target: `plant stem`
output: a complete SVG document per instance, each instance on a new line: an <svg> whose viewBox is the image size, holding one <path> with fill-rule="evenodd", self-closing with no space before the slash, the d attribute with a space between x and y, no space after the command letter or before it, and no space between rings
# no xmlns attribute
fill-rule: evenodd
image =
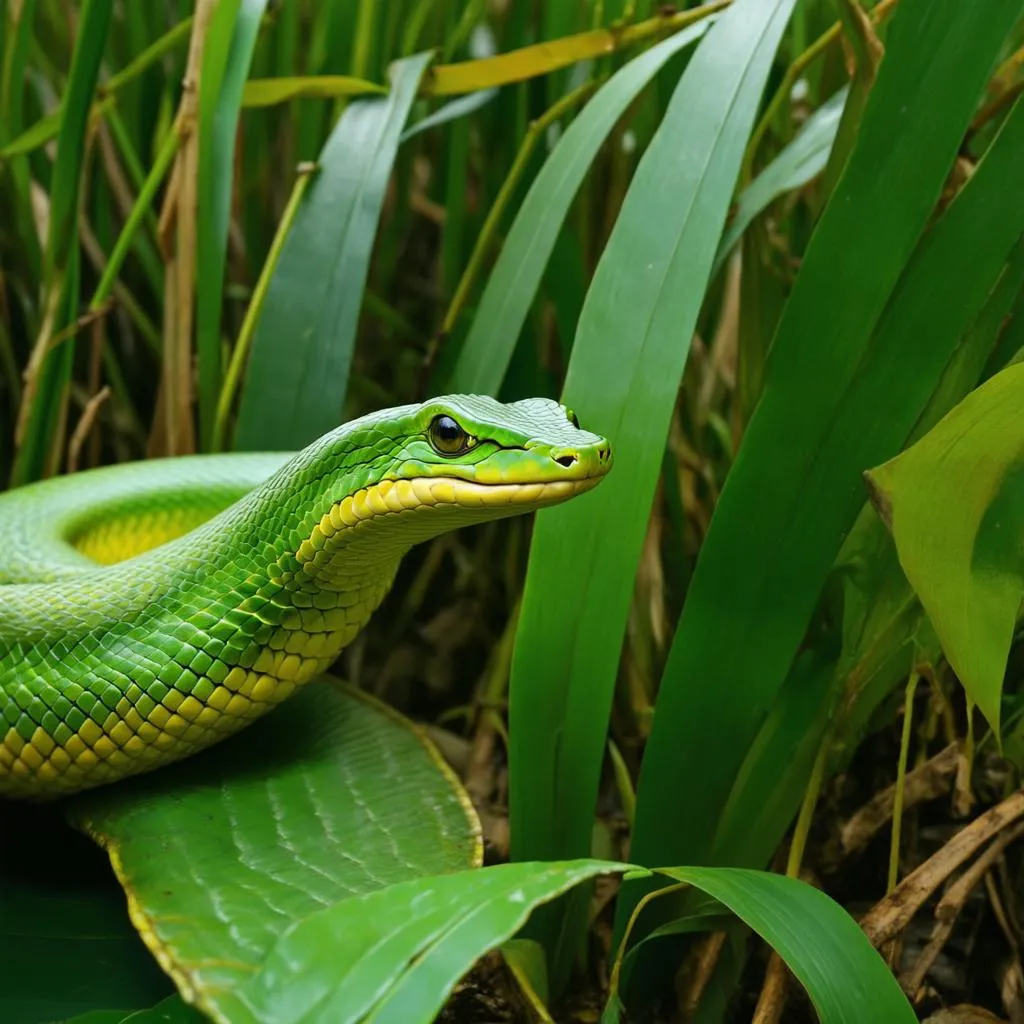
<svg viewBox="0 0 1024 1024"><path fill-rule="evenodd" d="M906 688L904 707L904 715L898 764L897 777L895 786L890 853L888 870L887 893L892 891L897 884L904 801L904 791L913 716L913 701L920 676L915 665L911 671Z"/></svg>

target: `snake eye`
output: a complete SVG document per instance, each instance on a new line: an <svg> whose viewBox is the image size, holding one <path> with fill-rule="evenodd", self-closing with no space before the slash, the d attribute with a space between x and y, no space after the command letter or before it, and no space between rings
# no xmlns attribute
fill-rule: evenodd
<svg viewBox="0 0 1024 1024"><path fill-rule="evenodd" d="M431 422L429 429L429 439L432 445L439 454L446 455L457 455L468 449L470 440L467 434L455 419L450 416L441 414L435 417Z"/></svg>
<svg viewBox="0 0 1024 1024"><path fill-rule="evenodd" d="M580 429L580 423L576 413L572 409L566 408L566 415L568 420L576 429Z"/></svg>

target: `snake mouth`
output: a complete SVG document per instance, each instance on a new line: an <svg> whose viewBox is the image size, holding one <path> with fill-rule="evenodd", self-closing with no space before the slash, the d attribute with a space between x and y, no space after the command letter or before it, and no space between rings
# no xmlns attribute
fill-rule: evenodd
<svg viewBox="0 0 1024 1024"><path fill-rule="evenodd" d="M500 517L504 511L511 514L556 504L593 488L603 478L604 473L567 477L541 482L484 484L454 477L421 477L397 480L385 480L355 492L333 506L319 523L319 530L327 538L371 520L386 518L392 515L422 510L490 512Z"/></svg>
<svg viewBox="0 0 1024 1024"><path fill-rule="evenodd" d="M423 478L410 481L419 497L425 489L430 497L420 501L421 506L437 507L480 508L510 506L543 506L560 502L591 489L599 483L604 474L595 474L590 476L525 483L483 483L451 477L435 478Z"/></svg>
<svg viewBox="0 0 1024 1024"><path fill-rule="evenodd" d="M539 482L482 483L454 477L420 477L395 481L387 480L356 492L343 505L351 501L351 511L356 519L361 520L380 514L427 508L452 508L475 509L532 506L539 507L559 502L591 489L603 478L604 473L587 476L567 477Z"/></svg>

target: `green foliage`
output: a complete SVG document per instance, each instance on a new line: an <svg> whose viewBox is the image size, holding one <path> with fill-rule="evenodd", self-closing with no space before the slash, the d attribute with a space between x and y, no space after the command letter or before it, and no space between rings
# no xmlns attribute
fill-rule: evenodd
<svg viewBox="0 0 1024 1024"><path fill-rule="evenodd" d="M1024 366L1013 366L996 375L971 394L910 449L870 473L877 507L893 533L901 565L932 622L945 654L971 698L999 735L1001 698L1009 648L1024 599L1024 433L1021 416L1024 408Z"/></svg>
<svg viewBox="0 0 1024 1024"><path fill-rule="evenodd" d="M502 395L557 394L614 444L616 469L595 493L541 515L532 536L517 522L441 539L407 561L390 602L339 666L356 684L448 729L501 860L505 750L513 863L479 870L478 824L460 784L410 722L350 688L312 691L222 746L164 771L39 812L0 808L0 953L3 1021L149 1022L433 1019L475 960L512 939L505 961L558 1020L571 1018L575 991L613 973L604 1016L609 1024L666 988L698 932L729 933L697 1019L722 1020L728 1000L757 973L743 940L751 929L783 956L822 1021L912 1021L907 1000L849 915L823 893L764 869L790 834L787 873L800 871L820 790L895 722L894 693L914 667L927 671L937 716L966 732L954 672L996 732L1006 708L1008 753L1020 745L1021 678L1009 658L1024 595L1020 423L1024 337L1024 111L1019 0L975 4L904 0L867 11L817 0L732 0L672 13L652 3L456 4L431 0L126 4L21 0L0 17L0 475L14 484L107 461L222 447L294 449L346 416L455 389ZM130 901L130 919L109 869L76 846L59 813L105 845ZM629 872L614 906L589 902L597 876ZM585 937L595 906L616 936L604 953ZM865 872L865 900L881 898L886 883ZM58 871L65 842L81 876ZM870 480L893 537L867 501Z"/></svg>
<svg viewBox="0 0 1024 1024"><path fill-rule="evenodd" d="M323 684L307 691L239 737L185 763L181 772L148 775L74 799L66 809L70 820L105 847L132 902L134 920L152 950L188 998L215 1015L223 1015L235 992L271 954L278 935L326 907L411 879L478 866L480 857L477 823L454 779L441 769L435 751L400 717L349 691ZM262 750L258 765L252 765L251 750Z"/></svg>
<svg viewBox="0 0 1024 1024"><path fill-rule="evenodd" d="M267 303L255 334L246 385L239 412L236 445L240 450L299 449L338 423L344 402L362 295L379 215L399 140L428 59L425 55L407 58L395 66L394 88L387 98L355 100L346 109L320 155L313 183L302 201L271 280ZM337 225L329 234L318 229L323 224ZM269 405L265 397L273 393L281 397Z"/></svg>
<svg viewBox="0 0 1024 1024"><path fill-rule="evenodd" d="M704 862L744 757L776 696L808 627L822 588L843 538L864 500L859 474L901 445L926 397L930 381L921 379L921 356L904 333L886 344L874 334L932 210L998 51L1019 12L1015 2L982 12L966 7L946 8L940 17L927 0L902 3L847 166L813 235L772 344L762 398L749 424L703 545L659 691L658 712L640 776L633 854L640 862ZM698 777L702 783L678 795L667 780ZM920 348L932 349L934 338L920 336ZM732 740L723 750L722 733ZM957 288L953 277L943 287Z"/></svg>
<svg viewBox="0 0 1024 1024"><path fill-rule="evenodd" d="M616 470L601 488L585 499L537 517L511 676L510 809L514 856L521 859L574 856L588 849L622 636L667 432L687 352L764 80L792 7L786 0L767 6L740 0L719 18L685 70L659 129L639 164L582 310L563 398L586 422L603 423L615 441ZM558 946L556 985L568 975L580 933L578 923ZM603 534L615 522L616 543L602 544Z"/></svg>

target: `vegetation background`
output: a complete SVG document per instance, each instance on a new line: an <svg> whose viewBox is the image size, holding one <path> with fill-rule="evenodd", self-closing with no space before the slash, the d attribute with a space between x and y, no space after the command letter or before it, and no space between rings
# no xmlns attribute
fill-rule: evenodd
<svg viewBox="0 0 1024 1024"><path fill-rule="evenodd" d="M463 790L405 722L344 689L334 712L309 702L275 717L267 777L238 776L261 744L255 739L101 797L55 809L0 808L0 1016L4 1021L387 1020L446 1020L561 1019L909 1020L958 1006L956 1021L1024 1020L1020 911L1024 707L1018 623L1024 590L1024 103L1024 26L1020 1L719 0L687 11L643 0L278 0L4 0L0 22L0 478L12 486L101 464L199 451L299 448L345 417L446 392L559 396L616 448L615 472L594 494L540 516L446 536L408 557L387 603L336 669L353 686L420 722L462 779ZM488 867L480 871L469 793L484 828ZM109 848L133 912L102 855L72 824ZM668 871L618 883L625 862Z"/></svg>

